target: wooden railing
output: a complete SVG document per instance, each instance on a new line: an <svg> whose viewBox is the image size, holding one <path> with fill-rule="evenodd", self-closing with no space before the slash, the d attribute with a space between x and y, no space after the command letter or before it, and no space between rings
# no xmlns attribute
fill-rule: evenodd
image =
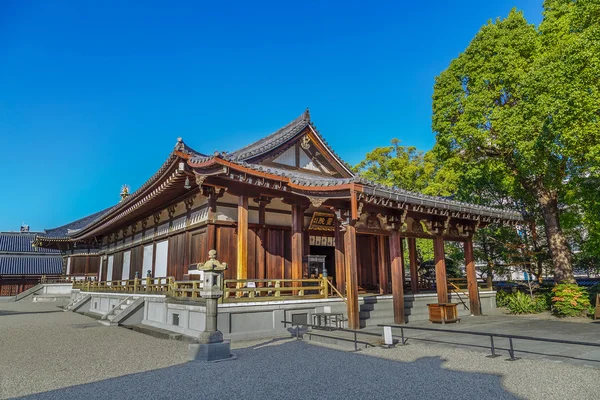
<svg viewBox="0 0 600 400"><path fill-rule="evenodd" d="M301 299L325 299L331 297L339 297L346 300L326 277L315 279L250 279L242 280L232 279L223 281L223 302L238 302ZM163 277L159 278L149 278L128 280L96 281L73 281L73 288L93 292L137 293L144 294L163 294L178 299L201 300L200 292L202 288L203 281L176 281L171 277Z"/></svg>
<svg viewBox="0 0 600 400"><path fill-rule="evenodd" d="M77 281L73 282L73 289L79 289L83 291L101 292L134 293L169 293L171 286L174 282L172 277L157 277L155 278L138 278L130 280L93 281Z"/></svg>
<svg viewBox="0 0 600 400"><path fill-rule="evenodd" d="M294 298L302 299L321 298L329 298L329 286L326 278L318 278L316 279L248 279L242 280L232 279L224 281L224 302L249 301L257 301L280 300L282 297L287 299Z"/></svg>
<svg viewBox="0 0 600 400"><path fill-rule="evenodd" d="M458 289L462 291L468 292L468 283L466 278L447 278L448 285L452 284ZM488 285L487 281L483 279L478 279L477 282L480 291L490 291L494 289Z"/></svg>
<svg viewBox="0 0 600 400"><path fill-rule="evenodd" d="M171 286L171 289L169 295L176 298L185 298L199 300L201 299L200 294L200 290L202 289L203 281L174 281Z"/></svg>

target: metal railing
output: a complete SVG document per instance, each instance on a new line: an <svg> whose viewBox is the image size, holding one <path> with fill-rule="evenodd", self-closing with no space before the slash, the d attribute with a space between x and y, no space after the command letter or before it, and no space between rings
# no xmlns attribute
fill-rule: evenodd
<svg viewBox="0 0 600 400"><path fill-rule="evenodd" d="M513 340L523 340L554 343L577 345L593 347L600 347L600 343L585 342L560 339L541 338L537 337L518 335L494 333L469 331L460 331L448 329L444 329L417 327L411 327L393 324L391 325L379 324L378 327L388 327L396 329L400 329L401 334L399 343L402 345L406 344L409 338L404 333L405 330L417 330L435 332L460 334L489 337L490 341L490 346L491 354L487 357L496 358L501 356L496 353L496 347L494 342L494 338L506 338L509 342L509 361L515 361L520 358L515 357L515 351ZM426 339L412 338L414 340L424 340Z"/></svg>
<svg viewBox="0 0 600 400"><path fill-rule="evenodd" d="M359 334L370 336L375 336L381 338L380 334L369 332L355 330L330 326L325 327L320 325L304 324L305 323L300 324L285 320L280 322L284 324L284 328L286 328L288 324L295 328L295 337L299 340L301 340L300 335L300 327L305 327L323 331L335 331L351 333L354 339L350 339L341 337L336 337L310 331L302 333L310 336L308 337L315 336L329 338L345 341L349 341L354 343L354 351L359 351L358 344L374 347L376 346L371 343L357 339Z"/></svg>

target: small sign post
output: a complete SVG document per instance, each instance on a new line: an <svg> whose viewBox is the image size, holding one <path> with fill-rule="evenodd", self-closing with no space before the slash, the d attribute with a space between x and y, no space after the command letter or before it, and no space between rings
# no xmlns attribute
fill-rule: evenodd
<svg viewBox="0 0 600 400"><path fill-rule="evenodd" d="M384 326L384 341L385 345L389 347L393 347L394 346L392 334L392 330L390 326Z"/></svg>

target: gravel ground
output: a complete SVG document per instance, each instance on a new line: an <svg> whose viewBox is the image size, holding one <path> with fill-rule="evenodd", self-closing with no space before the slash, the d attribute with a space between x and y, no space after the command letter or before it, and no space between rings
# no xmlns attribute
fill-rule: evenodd
<svg viewBox="0 0 600 400"><path fill-rule="evenodd" d="M192 398L220 398L240 396L246 399L284 398L295 399L332 399L363 398L374 399L405 398L516 399L597 399L600 369L534 360L506 361L502 358L492 359L483 357L481 353L462 349L449 349L418 343L392 349L372 348L356 353L351 353L334 348L291 339L234 343L236 359L217 363L186 362L187 344L180 342L157 339L121 328L104 327L92 319L76 314L63 312L52 305L24 303L0 304L0 398L32 394L31 398L51 399Z"/></svg>

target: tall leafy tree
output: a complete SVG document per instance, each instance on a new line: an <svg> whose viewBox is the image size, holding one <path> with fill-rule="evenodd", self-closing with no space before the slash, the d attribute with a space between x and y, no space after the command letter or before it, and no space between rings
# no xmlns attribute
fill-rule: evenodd
<svg viewBox="0 0 600 400"><path fill-rule="evenodd" d="M491 178L495 172L502 174L506 186L514 189L517 198L530 196L543 218L556 281L573 281L571 252L560 222L560 202L565 192L582 177L598 176L600 168L600 20L600 2L596 0L546 0L544 4L544 19L538 28L526 21L521 12L512 10L506 19L499 19L482 27L466 50L450 63L449 67L437 77L434 88L432 126L437 136L436 153L445 160L464 160L463 171L477 167Z"/></svg>
<svg viewBox="0 0 600 400"><path fill-rule="evenodd" d="M402 146L398 139L393 139L390 146L376 148L366 155L364 160L354 167L355 172L366 178L380 183L430 195L447 196L454 194L458 188L459 176L455 169L445 167L439 163L432 152L423 152L412 146Z"/></svg>

